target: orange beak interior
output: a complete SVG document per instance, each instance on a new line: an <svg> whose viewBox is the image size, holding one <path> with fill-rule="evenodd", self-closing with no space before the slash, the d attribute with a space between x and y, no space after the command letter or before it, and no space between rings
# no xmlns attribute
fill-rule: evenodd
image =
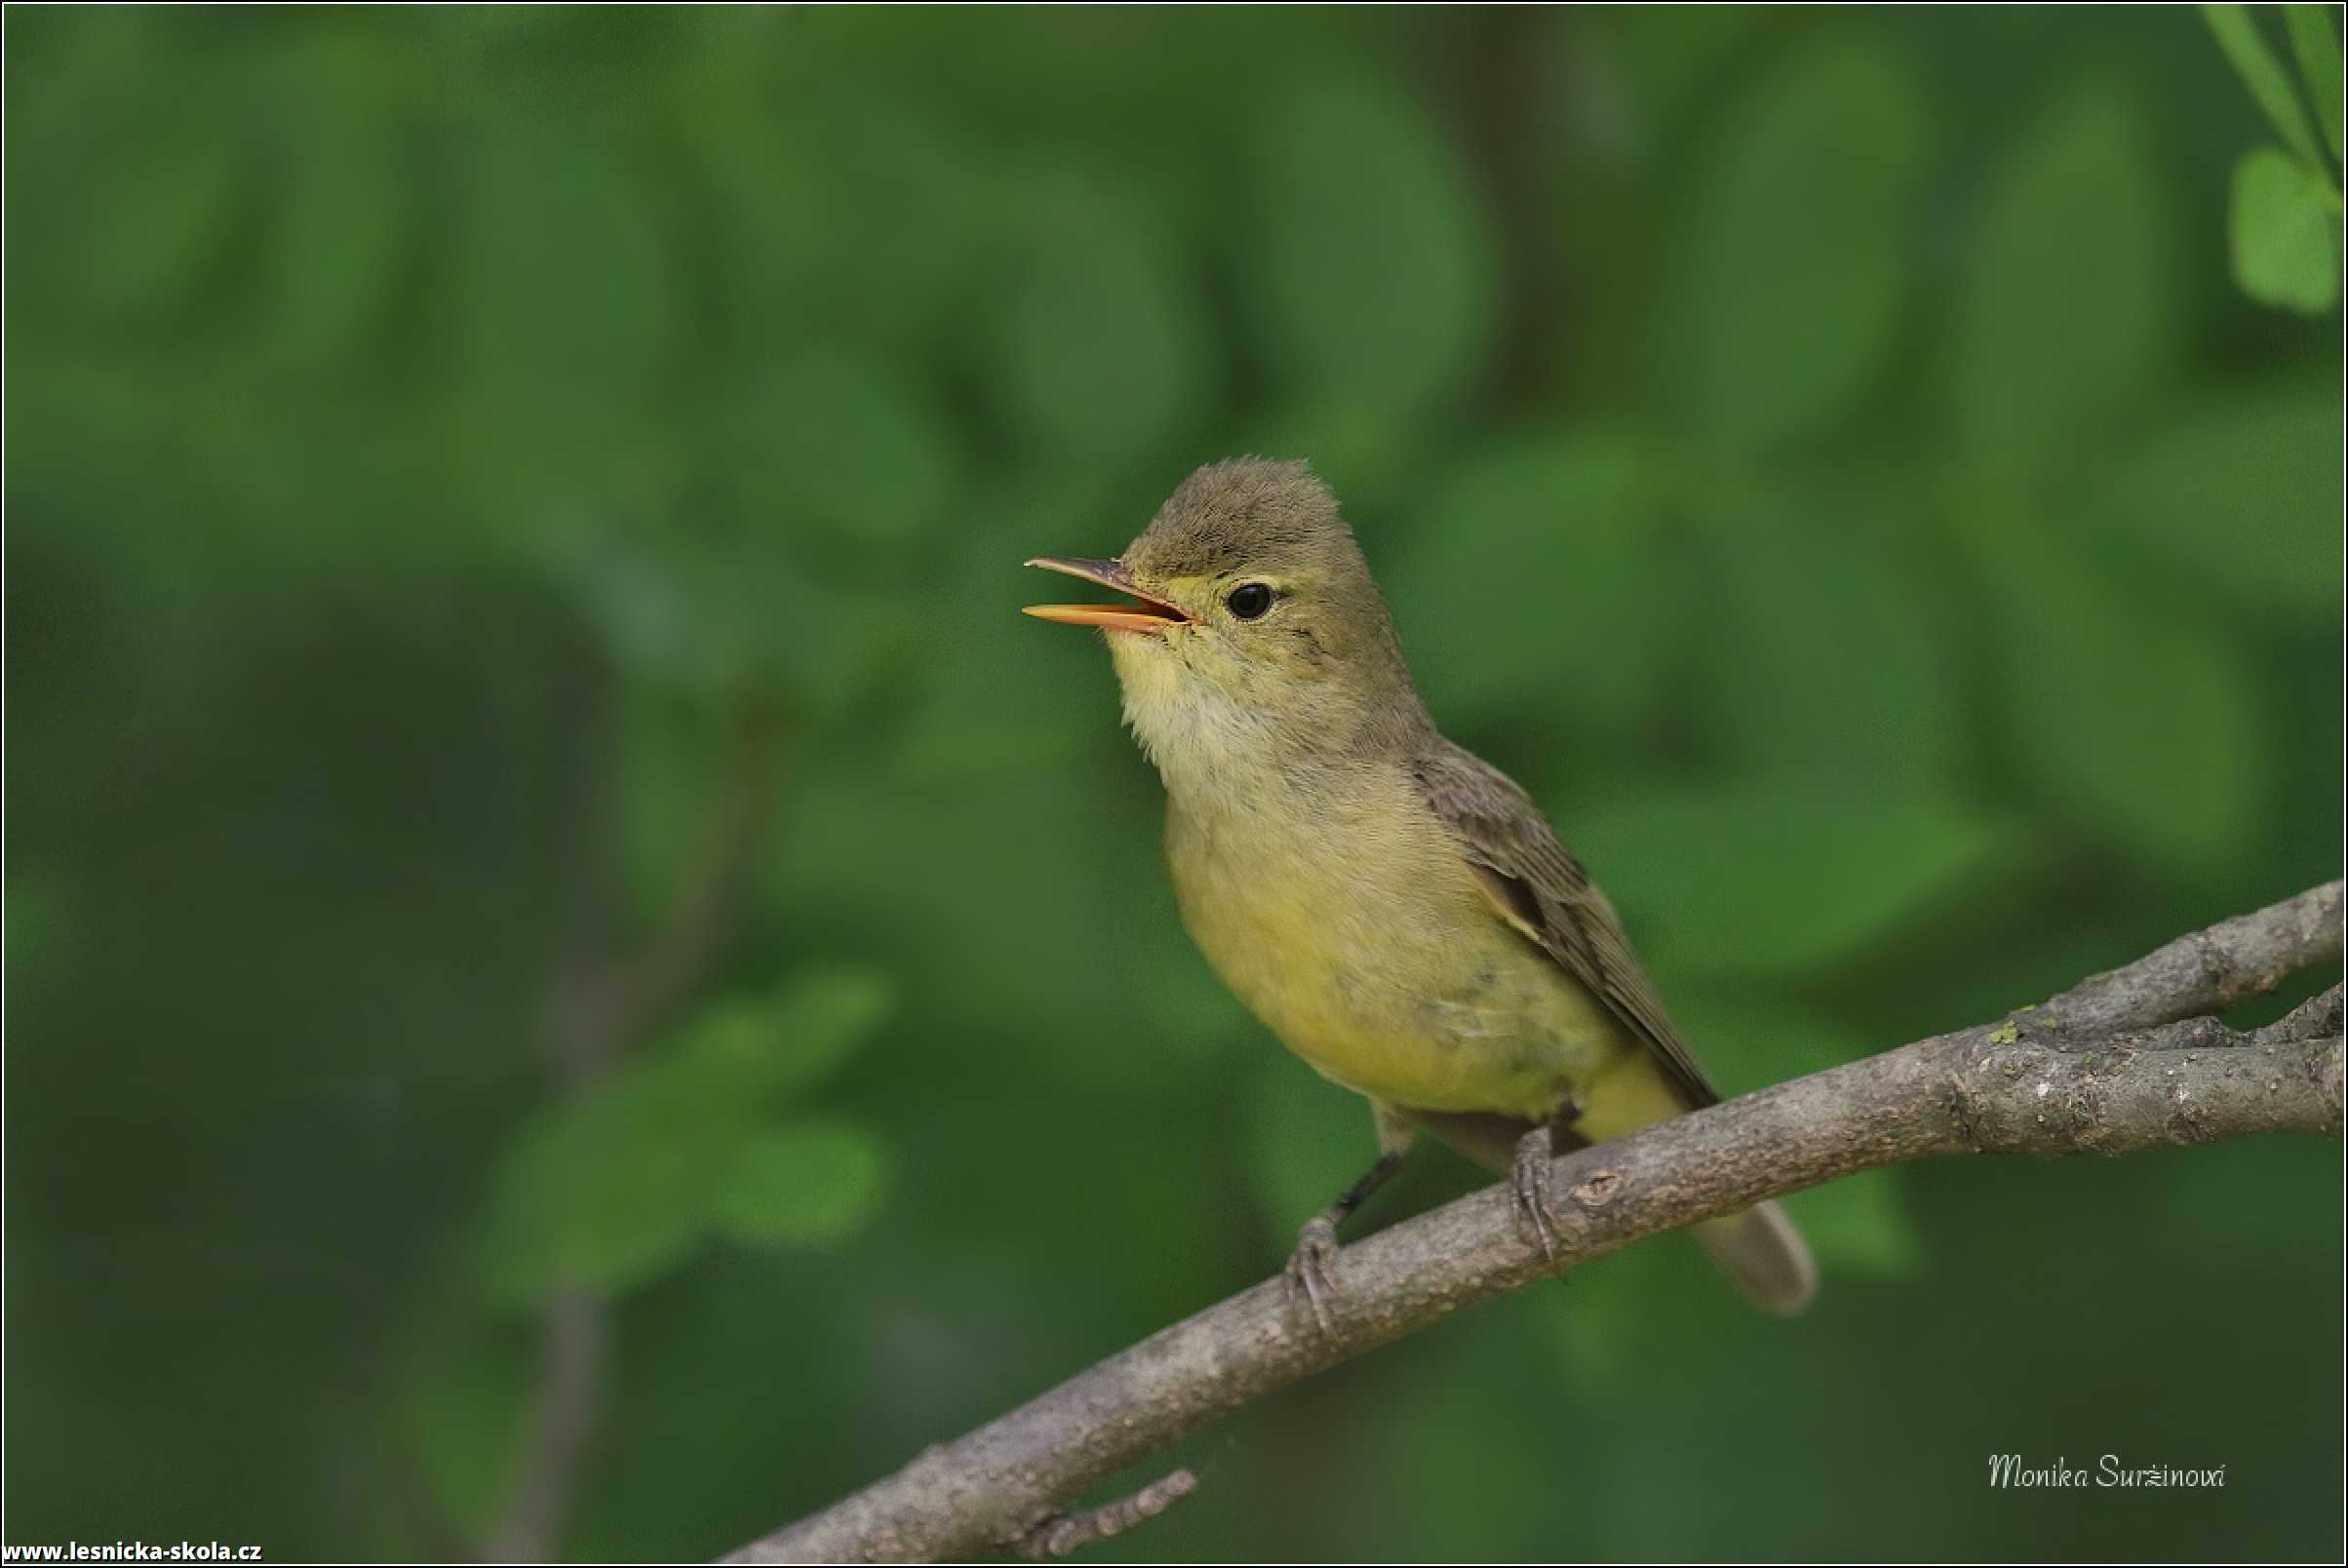
<svg viewBox="0 0 2348 1568"><path fill-rule="evenodd" d="M1129 571L1120 561L1045 557L1029 560L1027 566L1063 573L1117 591L1138 602L1132 605L1043 605L1025 607L1024 613L1043 619L1068 624L1162 635L1169 627L1194 623L1192 617L1174 606L1139 591L1134 585Z"/></svg>

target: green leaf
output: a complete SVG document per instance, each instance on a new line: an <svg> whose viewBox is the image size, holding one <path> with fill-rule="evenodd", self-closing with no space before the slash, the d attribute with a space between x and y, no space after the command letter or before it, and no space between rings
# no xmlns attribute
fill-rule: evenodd
<svg viewBox="0 0 2348 1568"><path fill-rule="evenodd" d="M865 1129L843 1121L804 1121L753 1133L731 1145L712 1195L712 1215L719 1228L737 1240L760 1245L818 1245L839 1241L862 1227L880 1204L886 1187L887 1164L881 1145Z"/></svg>
<svg viewBox="0 0 2348 1568"><path fill-rule="evenodd" d="M1712 608L1701 623L1705 671L1694 693L1705 735L1738 769L1856 791L1927 791L1951 786L1961 771L1962 706L1924 585L1894 546L1903 529L1897 504L1819 482L1717 502L1702 518Z"/></svg>
<svg viewBox="0 0 2348 1568"><path fill-rule="evenodd" d="M2338 297L2340 285L2339 217L2336 198L2324 176L2277 149L2265 147L2246 155L2236 167L2231 187L2229 230L2233 277L2246 294L2262 303L2283 306L2311 315L2327 311Z"/></svg>
<svg viewBox="0 0 2348 1568"><path fill-rule="evenodd" d="M1314 470L1349 507L1349 516L1371 498L1397 493L1423 471L1431 451L1449 444L1434 422L1405 407L1377 404L1352 397L1340 387L1317 399L1293 401L1246 420L1224 446L1229 450L1281 456L1308 456Z"/></svg>
<svg viewBox="0 0 2348 1568"><path fill-rule="evenodd" d="M511 104L470 127L464 149L453 317L468 374L497 391L531 396L563 395L564 404L611 398L627 402L649 394L676 342L680 305L664 238L675 228L635 150L591 122L543 102Z"/></svg>
<svg viewBox="0 0 2348 1568"><path fill-rule="evenodd" d="M919 632L915 606L891 579L909 568L903 552L949 518L961 456L945 418L923 390L867 353L828 348L796 353L715 388L692 424L699 485L681 498L673 480L640 508L599 497L589 515L628 519L596 530L548 531L543 552L575 583L633 670L656 681L706 687L758 672L824 710L847 706L866 690L890 654Z"/></svg>
<svg viewBox="0 0 2348 1568"><path fill-rule="evenodd" d="M1655 521L1645 452L1622 432L1594 428L1572 434L1535 428L1504 439L1469 456L1441 481L1431 498L1413 507L1421 526L1395 539L1378 561L1380 579L1389 585L1398 627L1431 706L1454 725L1469 726L1515 719L1537 689L1544 712L1562 724L1579 715L1627 724L1652 707L1673 626L1652 590L1667 573Z"/></svg>
<svg viewBox="0 0 2348 1568"><path fill-rule="evenodd" d="M1076 758L1103 736L1100 722L1113 707L1075 699L1048 676L1073 652L1107 663L1081 640L1035 636L1038 626L1016 611L1040 592L1039 574L1018 565L1039 549L1114 554L1135 525L1107 522L1152 504L1136 490L1154 482L1129 471L1113 477L1081 464L1051 464L996 482L977 478L958 508L958 525L929 557L932 580L957 584L952 593L922 596L920 607L921 647L957 648L960 657L919 659L919 700L896 731L891 768L910 781L994 787Z"/></svg>
<svg viewBox="0 0 2348 1568"><path fill-rule="evenodd" d="M924 353L949 329L979 273L972 265L988 217L988 187L959 138L916 96L895 93L874 73L818 73L788 86L753 83L754 103L692 117L687 126L713 187L714 263L720 299L739 338L733 351L754 365L827 340L855 342L905 361Z"/></svg>
<svg viewBox="0 0 2348 1568"><path fill-rule="evenodd" d="M433 410L446 447L470 464L471 496L487 527L512 529L526 540L673 502L675 456L667 450L668 383L684 334L683 308L669 237L678 231L672 200L640 148L572 103L547 100L543 87L520 90L447 132L452 254L443 260L446 294L434 302L447 330L453 387Z"/></svg>
<svg viewBox="0 0 2348 1568"><path fill-rule="evenodd" d="M470 1288L436 1291L411 1328L393 1383L404 1445L448 1521L474 1539L487 1534L500 1505L507 1499L527 1437L543 1352L538 1323L496 1309Z"/></svg>
<svg viewBox="0 0 2348 1568"><path fill-rule="evenodd" d="M1132 1007L1130 981L1142 944L1183 941L1168 912L1144 911L1131 894L1137 883L1169 900L1157 837L1162 801L1142 798L1147 766L1116 728L1114 680L1099 647L1072 635L1060 647L1062 699L1091 713L1095 740L1089 767L1060 767L990 782L920 785L832 747L832 758L806 760L773 853L771 877L805 929L859 933L866 944L922 956L923 984L916 1004L950 1009L954 1028L1027 1041L1050 1069L1089 1072L1105 1082L1134 1069L1112 1052L1069 1052L1064 1036L1036 1031L1038 1016L1102 1020ZM961 891L956 897L912 897L907 890L941 886L941 880ZM1018 919L973 918L973 911L1016 911Z"/></svg>
<svg viewBox="0 0 2348 1568"><path fill-rule="evenodd" d="M2338 14L2338 7L2327 4L2288 4L2283 7L2287 29L2306 91L2327 142L2335 160L2343 156L2343 80L2341 41L2329 19Z"/></svg>
<svg viewBox="0 0 2348 1568"><path fill-rule="evenodd" d="M916 628L914 607L902 592L853 580L850 568L820 558L841 540L794 531L787 522L751 514L714 486L703 506L599 537L551 538L543 546L556 570L572 581L634 677L689 690L730 689L747 679L776 684L817 716L849 707L878 675L891 647L908 641ZM754 476L745 465L729 476L746 483Z"/></svg>
<svg viewBox="0 0 2348 1568"><path fill-rule="evenodd" d="M875 970L841 966L804 968L769 996L729 999L709 1004L697 1015L677 1047L692 1073L727 1085L726 1092L756 1097L761 1104L770 1104L779 1096L802 1092L838 1070L870 1038L893 1005L886 979Z"/></svg>
<svg viewBox="0 0 2348 1568"><path fill-rule="evenodd" d="M249 171L226 101L235 92L206 93L197 84L152 76L105 121L67 126L50 151L57 167L40 172L29 191L51 199L28 210L12 189L9 215L20 246L31 240L33 263L52 274L59 302L81 308L106 326L146 319L182 305L206 269L234 242L239 196ZM30 147L12 152L11 172L33 157Z"/></svg>
<svg viewBox="0 0 2348 1568"><path fill-rule="evenodd" d="M1942 377L1949 418L1959 442L1991 467L2034 471L2155 399L2171 380L2181 350L2175 240L2161 165L2134 104L2114 85L2091 80L2072 87L2021 138L1991 179L1981 212L1971 232Z"/></svg>
<svg viewBox="0 0 2348 1568"><path fill-rule="evenodd" d="M1388 411L1414 411L1465 385L1480 369L1496 328L1498 279L1492 233L1458 151L1435 122L1392 86L1369 76L1326 75L1291 82L1270 95L1247 150L1246 199L1229 216L1243 261L1235 279L1274 378L1289 395L1312 402L1350 401Z"/></svg>
<svg viewBox="0 0 2348 1568"><path fill-rule="evenodd" d="M1741 784L1648 786L1560 810L1561 826L1582 860L1622 910L1634 941L1664 970L1755 977L1839 969L1867 948L1956 901L1982 892L2009 869L2011 833L2003 824L1948 801L1892 795L1840 796L1809 785Z"/></svg>
<svg viewBox="0 0 2348 1568"><path fill-rule="evenodd" d="M2207 876L2249 848L2262 830L2273 796L2271 737L2259 712L2259 681L2237 636L2221 634L2193 597L2148 597L2061 541L2044 534L2016 532L1995 540L1995 593L2002 607L1981 634L2000 655L2004 708L2016 761L2044 796L2065 812L2076 830L2143 860Z"/></svg>
<svg viewBox="0 0 2348 1568"><path fill-rule="evenodd" d="M2148 557L2165 568L2182 590L2227 596L2246 615L2294 617L2310 628L2337 630L2341 590L2340 525L2343 501L2339 447L2340 402L2335 381L2224 391L2185 410L2118 459L2082 516L2115 558Z"/></svg>
<svg viewBox="0 0 2348 1568"><path fill-rule="evenodd" d="M1666 256L1655 336L1662 381L1688 427L1738 449L1757 448L1808 434L1857 412L1884 374L1900 338L1914 267L1909 263L1930 140L1926 91L1887 50L1865 37L1833 36L1781 62L1730 106L1699 170Z"/></svg>
<svg viewBox="0 0 2348 1568"><path fill-rule="evenodd" d="M2219 45L2277 132L2291 149L2310 162L2320 157L2315 137L2289 76L2260 33L2247 7L2239 4L2205 4L2201 9Z"/></svg>
<svg viewBox="0 0 2348 1568"><path fill-rule="evenodd" d="M1107 467L1129 462L1166 444L1203 402L1215 337L1192 286L1175 237L1114 186L1057 170L1011 187L1001 197L1010 210L1005 231L1017 239L999 286L988 291L979 325L979 372L1008 428L1023 447L1046 460Z"/></svg>
<svg viewBox="0 0 2348 1568"><path fill-rule="evenodd" d="M943 415L925 395L884 360L861 350L817 347L774 362L727 396L719 415L720 440L712 464L726 480L736 527L793 536L811 532L843 547L897 544L934 529L946 519L956 481L957 454Z"/></svg>
<svg viewBox="0 0 2348 1568"><path fill-rule="evenodd" d="M647 1283L684 1262L701 1238L707 1226L712 1194L724 1169L725 1153L749 1131L750 1104L702 1073L680 1069L681 1058L670 1056L615 1074L610 1079L542 1111L518 1134L500 1165L482 1235L482 1256L489 1290L501 1302L526 1304L572 1287L616 1294Z"/></svg>
<svg viewBox="0 0 2348 1568"><path fill-rule="evenodd" d="M539 1112L517 1135L501 1163L482 1232L482 1255L490 1292L505 1303L529 1302L569 1287L616 1294L643 1286L685 1262L716 1224L749 1238L821 1238L841 1235L878 1195L880 1153L866 1133L816 1121L780 1129L760 1126L760 1111L781 1094L804 1088L835 1069L874 1029L888 1005L885 985L868 970L818 967L800 972L772 998L722 1002L703 1010L679 1041Z"/></svg>
<svg viewBox="0 0 2348 1568"><path fill-rule="evenodd" d="M255 103L280 165L273 186L274 209L268 234L265 313L280 351L299 366L318 366L349 352L387 294L412 214L408 148L391 90L395 83L376 51L356 41L313 39L279 62L282 80Z"/></svg>

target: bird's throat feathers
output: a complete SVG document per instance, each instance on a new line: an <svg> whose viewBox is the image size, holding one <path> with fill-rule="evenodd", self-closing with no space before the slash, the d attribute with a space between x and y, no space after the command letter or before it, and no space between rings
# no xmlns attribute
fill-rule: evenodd
<svg viewBox="0 0 2348 1568"><path fill-rule="evenodd" d="M1421 745L1433 728L1397 655L1306 669L1293 662L1229 657L1202 639L1111 632L1106 637L1121 686L1124 719L1173 797L1201 807L1317 764L1373 757L1402 757Z"/></svg>
<svg viewBox="0 0 2348 1568"><path fill-rule="evenodd" d="M1106 638L1120 686L1124 721L1173 795L1194 799L1227 792L1280 766L1280 757L1294 745L1276 715L1202 678L1188 649L1169 647L1166 640L1109 634Z"/></svg>

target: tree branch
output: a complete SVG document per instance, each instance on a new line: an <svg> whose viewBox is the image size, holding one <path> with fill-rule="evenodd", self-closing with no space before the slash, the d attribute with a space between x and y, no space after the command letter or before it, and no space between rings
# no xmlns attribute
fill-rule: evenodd
<svg viewBox="0 0 2348 1568"><path fill-rule="evenodd" d="M1057 1515L1029 1530L1007 1545L1013 1553L1032 1560L1044 1560L1065 1556L1081 1547L1114 1537L1160 1513L1196 1488L1196 1476L1190 1469L1184 1467L1136 1492L1110 1504L1075 1514Z"/></svg>
<svg viewBox="0 0 2348 1568"><path fill-rule="evenodd" d="M1277 1389L1494 1296L1657 1234L1865 1169L1937 1156L1983 1153L2111 1155L2278 1131L2341 1136L2342 1056L2337 987L2271 1027L2245 1035L2202 1015L2269 990L2289 974L2341 960L2342 884L2338 882L2184 938L2033 1008L1747 1095L1559 1158L1553 1170L1555 1263L1517 1225L1506 1188L1484 1190L1348 1245L1338 1257L1328 1333L1318 1332L1278 1275L1164 1330L823 1511L732 1552L727 1562L960 1559L1033 1539L1073 1497L1190 1432Z"/></svg>

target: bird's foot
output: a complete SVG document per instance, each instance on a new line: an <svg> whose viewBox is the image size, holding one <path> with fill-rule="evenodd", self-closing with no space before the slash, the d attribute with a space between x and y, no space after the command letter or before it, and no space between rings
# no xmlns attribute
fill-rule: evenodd
<svg viewBox="0 0 2348 1568"><path fill-rule="evenodd" d="M1551 1207L1551 1183L1553 1152L1548 1129L1545 1126L1526 1133L1516 1146L1510 1180L1516 1217L1548 1262L1555 1264L1559 1237Z"/></svg>
<svg viewBox="0 0 2348 1568"><path fill-rule="evenodd" d="M1331 1273L1340 1248L1334 1217L1326 1213L1315 1216L1300 1230L1297 1245L1284 1270L1292 1293L1300 1295L1322 1335L1335 1334L1327 1304L1336 1294Z"/></svg>

